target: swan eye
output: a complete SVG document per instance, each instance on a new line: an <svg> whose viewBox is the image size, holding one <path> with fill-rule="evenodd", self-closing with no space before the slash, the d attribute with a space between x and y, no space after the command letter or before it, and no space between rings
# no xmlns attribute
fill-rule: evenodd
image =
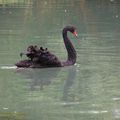
<svg viewBox="0 0 120 120"><path fill-rule="evenodd" d="M77 37L78 35L76 30L74 30L73 35Z"/></svg>

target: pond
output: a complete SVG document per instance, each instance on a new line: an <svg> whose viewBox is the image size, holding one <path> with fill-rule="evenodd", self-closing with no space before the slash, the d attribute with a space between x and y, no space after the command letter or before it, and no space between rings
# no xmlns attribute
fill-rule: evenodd
<svg viewBox="0 0 120 120"><path fill-rule="evenodd" d="M9 5L0 8L0 79L0 120L70 120L113 120L120 119L120 79L120 8L120 0L47 0L36 0L31 4L13 6ZM21 59L19 53L25 51L28 45L36 45L46 47L52 52L56 54L61 60L66 60L67 53L63 43L62 30L66 25L72 25L76 27L78 32L78 38L74 38L71 34L68 34L77 52L77 62L74 66L59 68L33 69L16 69L14 64ZM25 60L25 57L21 58Z"/></svg>

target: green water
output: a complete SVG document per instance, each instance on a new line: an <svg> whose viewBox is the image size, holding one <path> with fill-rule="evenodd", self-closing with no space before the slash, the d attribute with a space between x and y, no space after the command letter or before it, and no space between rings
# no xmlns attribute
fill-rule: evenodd
<svg viewBox="0 0 120 120"><path fill-rule="evenodd" d="M0 8L0 83L0 120L119 120L120 118L120 69L120 0L34 0L32 6L24 5L19 8L15 7L10 7ZM32 44L46 47L53 52L62 60L66 59L66 51L63 42L61 32L64 26L71 25L76 26L78 33L78 38L76 39L70 33L69 36L77 51L77 62L75 66L60 68L36 69L15 69L13 64L22 59L18 56L20 52L25 51L27 46Z"/></svg>

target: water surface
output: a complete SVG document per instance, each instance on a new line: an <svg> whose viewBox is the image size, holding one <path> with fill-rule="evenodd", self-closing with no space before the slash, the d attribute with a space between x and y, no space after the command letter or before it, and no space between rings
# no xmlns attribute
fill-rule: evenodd
<svg viewBox="0 0 120 120"><path fill-rule="evenodd" d="M119 73L120 69L120 31L120 4L119 0L108 0L104 1L94 0L56 0L51 1L49 0L36 0L31 3L20 5L8 5L0 8L0 68L0 119L3 120L70 120L113 120L120 119L120 83L119 85L120 75ZM77 62L75 66L60 68L34 69L17 69L13 66L15 62L21 60L19 53L26 50L27 46L32 44L47 47L58 56L62 60L66 59L66 51L63 42L61 32L65 25L73 25L77 27L78 35L77 39L70 34L68 34L77 51Z"/></svg>

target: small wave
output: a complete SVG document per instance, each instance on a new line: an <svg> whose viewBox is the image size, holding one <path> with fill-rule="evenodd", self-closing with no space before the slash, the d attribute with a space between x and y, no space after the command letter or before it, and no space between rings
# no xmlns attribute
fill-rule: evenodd
<svg viewBox="0 0 120 120"><path fill-rule="evenodd" d="M112 98L113 101L119 101L120 99L120 98Z"/></svg>
<svg viewBox="0 0 120 120"><path fill-rule="evenodd" d="M14 66L1 66L1 69L16 69L18 67Z"/></svg>
<svg viewBox="0 0 120 120"><path fill-rule="evenodd" d="M8 108L6 107L2 108L5 110L8 110Z"/></svg>
<svg viewBox="0 0 120 120"><path fill-rule="evenodd" d="M109 112L107 110L99 111L94 110L90 111L86 111L86 113L93 114L105 113Z"/></svg>
<svg viewBox="0 0 120 120"><path fill-rule="evenodd" d="M103 111L99 110L90 110L88 111L72 111L72 113L81 114L104 114L109 112L106 110L101 110Z"/></svg>
<svg viewBox="0 0 120 120"><path fill-rule="evenodd" d="M76 63L75 62L75 67L76 65L78 69L80 66L80 64Z"/></svg>
<svg viewBox="0 0 120 120"><path fill-rule="evenodd" d="M61 102L63 103L56 102L55 105L57 104L60 105L76 105L81 103L78 102Z"/></svg>

